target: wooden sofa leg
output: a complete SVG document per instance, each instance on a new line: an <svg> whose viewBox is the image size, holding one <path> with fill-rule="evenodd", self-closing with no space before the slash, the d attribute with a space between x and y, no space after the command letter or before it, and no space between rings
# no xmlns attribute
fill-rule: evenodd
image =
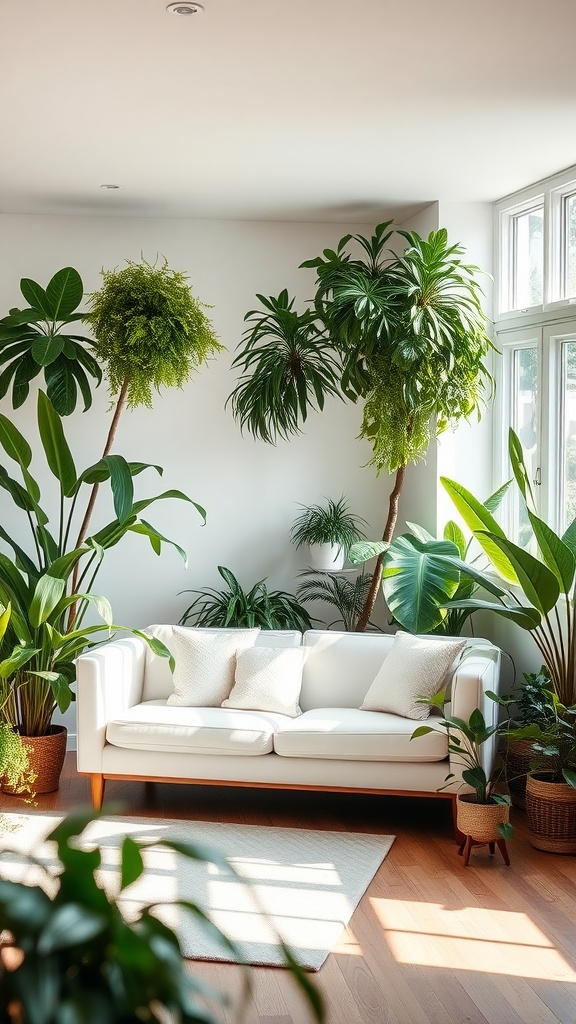
<svg viewBox="0 0 576 1024"><path fill-rule="evenodd" d="M93 806L96 810L100 810L102 807L104 797L105 781L103 774L91 774L90 779L91 795Z"/></svg>

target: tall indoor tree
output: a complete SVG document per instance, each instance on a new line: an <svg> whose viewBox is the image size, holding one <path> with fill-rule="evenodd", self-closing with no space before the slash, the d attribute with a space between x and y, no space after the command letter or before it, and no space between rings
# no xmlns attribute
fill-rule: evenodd
<svg viewBox="0 0 576 1024"><path fill-rule="evenodd" d="M327 248L322 255L301 264L317 272L314 307L299 315L285 290L277 298L258 296L265 310L246 313L247 327L233 364L241 374L229 400L239 425L271 444L300 431L310 409L322 409L327 395L338 395L344 400L365 402L360 436L368 439L374 452L369 464L394 476L382 541L387 544L393 536L407 465L425 456L431 439L463 418L479 413L491 378L485 359L493 346L488 336L478 267L463 262L464 250L459 244L450 246L445 228L431 233L426 240L414 232L397 230L406 247L399 255L388 244L394 233L391 220L376 226L371 237L345 234L335 251ZM377 558L372 583L355 628L365 630L373 610L381 579L382 553ZM349 242L354 242L359 256L348 251Z"/></svg>

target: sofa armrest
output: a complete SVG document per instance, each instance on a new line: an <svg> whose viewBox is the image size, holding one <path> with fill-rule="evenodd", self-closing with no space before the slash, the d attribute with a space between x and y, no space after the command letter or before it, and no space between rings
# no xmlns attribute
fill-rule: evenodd
<svg viewBox="0 0 576 1024"><path fill-rule="evenodd" d="M476 707L480 710L488 726L497 725L499 716L499 706L486 695L489 689L499 695L500 685L501 651L486 641L472 642L466 649L453 677L449 713L467 722ZM481 747L481 758L484 771L489 775L496 759L498 739L495 735ZM449 789L456 790L461 784L461 765L456 755L451 755L449 771L456 775Z"/></svg>
<svg viewBox="0 0 576 1024"><path fill-rule="evenodd" d="M77 685L77 762L79 772L98 773L102 772L102 751L106 742L106 728L110 720L130 707L140 702L142 698L146 652L146 643L137 637L130 637L117 640L79 656L76 663Z"/></svg>

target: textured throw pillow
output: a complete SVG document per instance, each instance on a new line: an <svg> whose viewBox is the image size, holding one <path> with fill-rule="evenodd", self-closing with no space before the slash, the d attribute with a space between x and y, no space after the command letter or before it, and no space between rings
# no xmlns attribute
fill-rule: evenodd
<svg viewBox="0 0 576 1024"><path fill-rule="evenodd" d="M237 652L254 645L260 629L240 629L224 633L213 632L184 627L174 626L172 631L173 637L171 649L175 659L174 682L174 693L169 696L167 703L172 706L218 707L228 695L233 685Z"/></svg>
<svg viewBox="0 0 576 1024"><path fill-rule="evenodd" d="M223 701L222 707L277 712L292 717L300 715L299 699L302 680L302 670L307 649L301 647L288 649L257 647L253 647L238 653L236 663L235 682L229 697Z"/></svg>
<svg viewBox="0 0 576 1024"><path fill-rule="evenodd" d="M418 702L419 696L433 697L441 690L447 673L455 658L466 647L467 639L445 640L436 638L415 636L398 631L391 648L367 693L361 706L362 710L386 712L417 720L424 720L430 715L430 706Z"/></svg>

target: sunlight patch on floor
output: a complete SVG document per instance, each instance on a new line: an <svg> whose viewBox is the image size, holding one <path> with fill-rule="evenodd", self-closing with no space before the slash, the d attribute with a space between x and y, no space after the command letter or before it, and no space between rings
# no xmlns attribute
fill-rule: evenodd
<svg viewBox="0 0 576 1024"><path fill-rule="evenodd" d="M456 969L539 979L576 983L576 972L527 914L466 906L452 911L441 904L416 901L370 898L370 903L385 933L386 940L397 962L422 966Z"/></svg>

